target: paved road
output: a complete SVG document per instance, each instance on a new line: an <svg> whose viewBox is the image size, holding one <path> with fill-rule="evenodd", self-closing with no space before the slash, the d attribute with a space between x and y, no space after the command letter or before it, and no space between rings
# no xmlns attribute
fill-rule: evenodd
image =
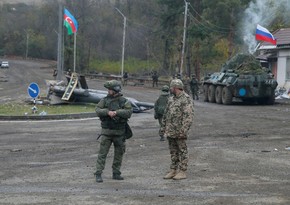
<svg viewBox="0 0 290 205"><path fill-rule="evenodd" d="M56 64L51 61L29 61L17 60L9 60L9 65L10 65L9 69L0 69L0 104L2 103L14 101L21 102L26 98L30 97L27 92L27 89L30 83L35 82L40 86L41 90L41 96L46 92L46 85L45 80L52 79L53 65Z"/></svg>

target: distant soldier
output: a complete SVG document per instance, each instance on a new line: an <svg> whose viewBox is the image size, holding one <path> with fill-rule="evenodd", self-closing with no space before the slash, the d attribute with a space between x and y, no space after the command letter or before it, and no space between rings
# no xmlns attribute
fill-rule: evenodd
<svg viewBox="0 0 290 205"><path fill-rule="evenodd" d="M190 78L186 75L183 75L185 76L181 79L182 81L184 86L183 90L189 95L190 95L190 90L189 86L190 82Z"/></svg>
<svg viewBox="0 0 290 205"><path fill-rule="evenodd" d="M123 86L126 86L127 84L128 77L128 73L126 71L123 75Z"/></svg>
<svg viewBox="0 0 290 205"><path fill-rule="evenodd" d="M180 79L181 81L182 78L180 73L177 73L175 78L173 79Z"/></svg>
<svg viewBox="0 0 290 205"><path fill-rule="evenodd" d="M54 69L53 73L53 77L55 81L56 80L57 74L57 69Z"/></svg>
<svg viewBox="0 0 290 205"><path fill-rule="evenodd" d="M67 71L66 75L71 76L72 72L71 73L71 69L67 69L69 70Z"/></svg>
<svg viewBox="0 0 290 205"><path fill-rule="evenodd" d="M205 81L209 79L210 79L211 75L211 73L208 73L205 77L204 75L204 80L202 81Z"/></svg>
<svg viewBox="0 0 290 205"><path fill-rule="evenodd" d="M161 90L161 94L160 95L156 101L154 105L154 118L157 119L158 119L160 127L161 127L163 114L164 114L164 111L167 105L168 99L170 95L169 88L169 86L165 85L164 85ZM163 135L160 135L160 141L164 141L165 140Z"/></svg>
<svg viewBox="0 0 290 205"><path fill-rule="evenodd" d="M157 88L158 86L158 81L159 75L158 77L157 71L154 71L152 75L152 87L154 87L154 84Z"/></svg>
<svg viewBox="0 0 290 205"><path fill-rule="evenodd" d="M69 84L71 77L72 73L70 69L67 70L69 71L67 71L65 76L67 80L68 85Z"/></svg>
<svg viewBox="0 0 290 205"><path fill-rule="evenodd" d="M198 91L199 91L199 87L198 82L195 75L193 74L191 79L190 82L190 87L192 95L193 100L199 100Z"/></svg>

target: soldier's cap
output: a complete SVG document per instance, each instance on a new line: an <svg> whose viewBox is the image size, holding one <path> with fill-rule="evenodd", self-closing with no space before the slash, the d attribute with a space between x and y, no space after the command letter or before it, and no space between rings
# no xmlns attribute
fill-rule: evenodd
<svg viewBox="0 0 290 205"><path fill-rule="evenodd" d="M110 90L112 90L118 93L119 92L120 92L122 88L121 87L121 82L120 82L116 80L112 80L108 81L104 83L104 87Z"/></svg>
<svg viewBox="0 0 290 205"><path fill-rule="evenodd" d="M165 85L161 88L161 91L165 92L169 92L169 88L170 90L169 86Z"/></svg>
<svg viewBox="0 0 290 205"><path fill-rule="evenodd" d="M184 86L181 80L179 79L173 79L170 84L170 88L174 88L183 89Z"/></svg>

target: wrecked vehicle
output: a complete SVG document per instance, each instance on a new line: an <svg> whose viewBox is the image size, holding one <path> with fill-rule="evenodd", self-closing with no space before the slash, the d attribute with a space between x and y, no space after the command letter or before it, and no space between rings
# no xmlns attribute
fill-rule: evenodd
<svg viewBox="0 0 290 205"><path fill-rule="evenodd" d="M65 86L60 83L48 83L49 85L48 94L47 98L48 98L50 104L54 104L77 103L97 103L103 98L107 95L107 91L99 90L89 89L84 76L79 76L75 73L72 73L69 81L67 85ZM134 113L138 113L154 108L154 103L145 102L141 102L133 98L126 97L130 102L132 106Z"/></svg>
<svg viewBox="0 0 290 205"><path fill-rule="evenodd" d="M261 66L260 62L253 55L247 54L238 54L231 59L222 67L221 72L217 72L210 75L208 79L205 80L203 84L204 94L204 101L208 102L228 105L233 103L234 98L239 99L247 103L254 103L270 105L274 104L275 100L275 90L278 84L270 70Z"/></svg>

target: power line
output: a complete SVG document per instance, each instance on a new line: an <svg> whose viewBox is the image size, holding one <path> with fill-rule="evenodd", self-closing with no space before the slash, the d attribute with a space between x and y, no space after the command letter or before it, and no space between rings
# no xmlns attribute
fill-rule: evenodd
<svg viewBox="0 0 290 205"><path fill-rule="evenodd" d="M192 18L196 21L194 22L201 26L201 29L204 31L211 31L220 33L225 34L229 33L225 31L221 31L213 28L206 25L202 22L198 20L198 19L194 17L192 13L189 12L189 13L191 17Z"/></svg>
<svg viewBox="0 0 290 205"><path fill-rule="evenodd" d="M231 28L222 27L215 25L211 23L205 19L195 10L191 4L190 5L190 6L195 13L204 21L211 26L217 28L218 29L225 30L229 31L230 29Z"/></svg>

